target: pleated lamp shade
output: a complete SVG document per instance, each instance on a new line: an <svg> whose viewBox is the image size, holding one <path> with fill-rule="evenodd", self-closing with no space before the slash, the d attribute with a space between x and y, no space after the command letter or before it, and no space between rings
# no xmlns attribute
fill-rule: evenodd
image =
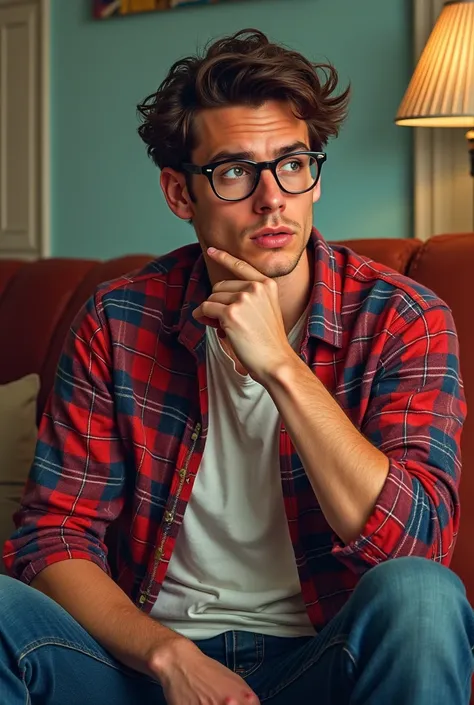
<svg viewBox="0 0 474 705"><path fill-rule="evenodd" d="M397 114L395 121L399 125L434 127L461 127L474 128L474 0L453 0L445 4L419 61Z"/></svg>

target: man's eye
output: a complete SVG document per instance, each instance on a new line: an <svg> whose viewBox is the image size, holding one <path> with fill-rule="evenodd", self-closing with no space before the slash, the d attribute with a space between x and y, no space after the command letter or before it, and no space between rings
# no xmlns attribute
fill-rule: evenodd
<svg viewBox="0 0 474 705"><path fill-rule="evenodd" d="M224 172L223 175L224 178L234 179L241 178L246 174L246 172L244 168L240 166L234 166Z"/></svg>
<svg viewBox="0 0 474 705"><path fill-rule="evenodd" d="M282 167L280 167L282 171L286 171L295 172L300 170L302 166L302 163L298 160L292 160L290 161L285 163L280 166Z"/></svg>

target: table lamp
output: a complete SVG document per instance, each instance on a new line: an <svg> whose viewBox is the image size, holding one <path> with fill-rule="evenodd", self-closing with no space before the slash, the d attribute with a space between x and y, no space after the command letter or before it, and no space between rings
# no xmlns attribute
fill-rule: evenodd
<svg viewBox="0 0 474 705"><path fill-rule="evenodd" d="M466 135L468 142L471 165L471 174L474 178L474 0L449 0L444 6L419 60L395 119L396 124L405 126L470 128Z"/></svg>

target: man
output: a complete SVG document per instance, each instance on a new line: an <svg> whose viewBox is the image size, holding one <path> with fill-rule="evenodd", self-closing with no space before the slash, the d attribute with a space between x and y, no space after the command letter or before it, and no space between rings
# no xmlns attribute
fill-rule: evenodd
<svg viewBox="0 0 474 705"><path fill-rule="evenodd" d="M465 411L455 331L450 311L434 294L402 276L341 247L330 248L312 227L312 204L319 199L325 143L336 135L346 112L348 91L336 95L337 75L331 66L315 66L297 53L270 43L261 32L247 30L214 43L203 57L190 57L175 64L160 88L139 106L142 122L139 131L161 173L161 185L169 207L180 218L191 221L199 242L158 259L141 272L102 286L75 321L60 362L55 386L40 427L37 453L17 520L19 529L5 547L5 563L16 580L2 579L1 677L7 703L88 703L193 705L316 704L468 704L470 689L474 619L461 582L448 568L458 527L459 441ZM118 540L109 568L104 533L113 521Z"/></svg>

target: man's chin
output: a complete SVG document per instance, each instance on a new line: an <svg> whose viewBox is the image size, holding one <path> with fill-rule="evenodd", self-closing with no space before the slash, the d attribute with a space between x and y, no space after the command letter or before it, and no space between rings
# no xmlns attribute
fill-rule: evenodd
<svg viewBox="0 0 474 705"><path fill-rule="evenodd" d="M301 258L301 254L299 257L287 257L277 258L273 261L260 262L256 263L248 262L265 276L269 278L281 278L290 275L295 270L299 263Z"/></svg>

